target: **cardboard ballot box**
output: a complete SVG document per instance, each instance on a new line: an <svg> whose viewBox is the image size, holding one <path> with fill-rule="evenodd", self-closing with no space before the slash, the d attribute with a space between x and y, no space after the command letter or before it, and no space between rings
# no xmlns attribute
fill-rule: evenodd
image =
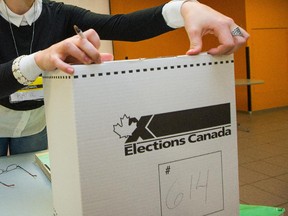
<svg viewBox="0 0 288 216"><path fill-rule="evenodd" d="M215 57L205 54L195 56L187 56L107 62L99 65L75 65L75 74L71 76L59 71L44 74L44 89L52 178L52 185L55 215L66 216L196 216L210 215L233 216L238 215L239 209L235 98L234 93L234 65L233 56Z"/></svg>

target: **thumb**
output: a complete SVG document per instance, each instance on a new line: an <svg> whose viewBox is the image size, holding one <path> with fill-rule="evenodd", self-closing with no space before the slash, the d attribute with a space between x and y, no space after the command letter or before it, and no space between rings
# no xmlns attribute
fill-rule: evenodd
<svg viewBox="0 0 288 216"><path fill-rule="evenodd" d="M202 39L201 34L198 33L192 34L191 33L187 36L189 36L190 44L190 49L185 53L188 55L195 55L200 53L202 49Z"/></svg>

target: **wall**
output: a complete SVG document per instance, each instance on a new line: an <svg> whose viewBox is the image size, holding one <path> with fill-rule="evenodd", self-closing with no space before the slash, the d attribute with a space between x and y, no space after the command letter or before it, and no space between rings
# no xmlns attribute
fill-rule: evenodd
<svg viewBox="0 0 288 216"><path fill-rule="evenodd" d="M114 46L114 53L116 59L124 59L128 57L129 59L138 58L149 58L162 56L177 55L181 55L185 54L186 49L188 49L189 45L187 38L183 29L175 32L170 32L152 39L147 40L135 43L136 42L113 42ZM133 11L155 6L166 3L168 0L147 0L143 1L127 0L110 0L111 10L111 14L126 13L133 12ZM172 41L173 41L174 46L170 46ZM177 40L175 44L175 39Z"/></svg>
<svg viewBox="0 0 288 216"><path fill-rule="evenodd" d="M113 42L114 46L114 54L116 59L135 58L147 58L163 56L181 55L185 54L189 47L189 41L184 29L179 29L160 36L155 38L136 43L128 42ZM245 4L245 0L238 0L233 2L233 4L228 0L217 1L207 0L202 0L202 2L231 17L240 25L246 29ZM111 10L111 14L126 13L133 11L166 3L168 0L147 0L143 1L127 0L110 0ZM246 72L245 47L242 47L235 55L235 76L238 78L246 78ZM236 98L237 96L237 109L242 110L247 110L247 93L246 88L241 87L236 89L237 91ZM204 36L204 44L203 51L206 51L210 48L218 44L214 36Z"/></svg>
<svg viewBox="0 0 288 216"><path fill-rule="evenodd" d="M206 0L202 0L202 2L231 17L241 26L247 29L251 36L248 42L250 50L251 74L251 78L264 80L266 84L262 85L252 86L252 111L284 106L288 106L288 34L288 0L239 0L231 2L227 0L218 1ZM176 55L183 55L190 45L184 30L180 29L152 39L136 43L122 42L114 42L114 54L116 59L154 57ZM144 1L122 0L110 0L111 10L112 14L119 13L126 13L132 11L162 4L168 2L165 0L148 0ZM109 0L97 0L97 4L91 0L65 0L65 3L72 3L100 13L109 13ZM245 46L235 54L235 78L246 78ZM247 87L237 87L236 91L237 109L247 111ZM204 39L204 51L217 44L215 38L207 35ZM112 46L111 42L102 41L101 51L108 52L112 52Z"/></svg>
<svg viewBox="0 0 288 216"><path fill-rule="evenodd" d="M248 44L250 48L251 74L251 78L259 79L263 79L265 83L262 85L256 86L252 88L252 109L253 111L266 109L285 106L288 106L288 12L288 0L246 0L247 12L247 28L251 35L251 37Z"/></svg>
<svg viewBox="0 0 288 216"><path fill-rule="evenodd" d="M113 48L111 42L103 41L102 40L101 51L106 52L112 52L114 47L114 53L115 59L136 58L147 58L163 56L181 55L185 54L189 47L189 41L184 29L178 29L178 30L159 36L155 38L136 43L122 42L113 42ZM233 2L233 4L228 0L217 1L209 0L202 0L202 2L234 19L236 23L245 28L246 28L245 5L245 0L238 0ZM143 1L127 0L110 0L111 14L122 13L127 13L133 11L166 3L168 0L147 0ZM109 0L97 0L97 4L91 0L64 0L65 3L69 3L90 9L90 10L102 13L109 13ZM235 55L235 74L236 78L246 78L246 70L245 47L242 47ZM236 90L237 110L247 110L247 91L245 87L237 87ZM204 37L204 44L203 51L206 51L210 48L217 45L215 37L209 35Z"/></svg>

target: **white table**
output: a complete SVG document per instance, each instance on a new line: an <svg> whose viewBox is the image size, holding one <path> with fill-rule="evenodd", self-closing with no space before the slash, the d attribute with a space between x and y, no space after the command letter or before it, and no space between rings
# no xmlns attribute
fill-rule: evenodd
<svg viewBox="0 0 288 216"><path fill-rule="evenodd" d="M0 216L53 216L52 192L51 188L51 184L47 177L43 173L40 168L36 164L34 158L34 153L30 153L28 154L24 154L6 157L0 157L0 169L5 170L7 166L12 164L16 164L22 167L31 173L38 176L34 178L20 168L7 172L0 174L0 182L8 184L15 184L15 187L6 187L0 183Z"/></svg>
<svg viewBox="0 0 288 216"><path fill-rule="evenodd" d="M6 157L0 157L0 169L5 169L8 165L16 163L18 165L22 167L31 173L37 175L36 179L32 177L24 171L18 168L18 169L0 175L0 181L9 184L15 184L15 186L11 188L8 188L0 184L0 215L3 216L54 216L52 201L52 195L51 184L47 177L43 173L38 166L34 163L34 153L27 154L23 154L14 156Z"/></svg>
<svg viewBox="0 0 288 216"><path fill-rule="evenodd" d="M235 81L235 85L238 86L248 86L260 84L264 84L264 81L263 80L247 79L236 79Z"/></svg>
<svg viewBox="0 0 288 216"><path fill-rule="evenodd" d="M250 115L252 112L252 105L251 90L251 86L253 85L264 84L264 80L248 79L236 79L235 82L235 86L247 86L247 93L248 107L248 111ZM240 123L238 123L238 126L239 130L246 132L250 132L251 131L247 128L244 128L240 127Z"/></svg>
<svg viewBox="0 0 288 216"><path fill-rule="evenodd" d="M252 103L251 86L253 85L264 84L264 81L263 80L249 79L237 79L235 80L235 84L236 88L238 86L246 86L247 88L247 99L248 107L248 111L251 115L252 111Z"/></svg>

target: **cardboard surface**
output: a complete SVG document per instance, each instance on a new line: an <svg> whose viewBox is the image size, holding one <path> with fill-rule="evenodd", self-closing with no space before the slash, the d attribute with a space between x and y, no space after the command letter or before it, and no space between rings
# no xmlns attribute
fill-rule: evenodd
<svg viewBox="0 0 288 216"><path fill-rule="evenodd" d="M215 57L206 54L190 57L186 56L109 62L98 65L77 65L74 77L58 71L44 74L44 88L49 146L52 174L52 185L55 210L58 215L65 216L93 215L110 216L114 215L123 216L131 215L135 216L222 215L239 215L237 145L235 101L234 65L233 56Z"/></svg>

